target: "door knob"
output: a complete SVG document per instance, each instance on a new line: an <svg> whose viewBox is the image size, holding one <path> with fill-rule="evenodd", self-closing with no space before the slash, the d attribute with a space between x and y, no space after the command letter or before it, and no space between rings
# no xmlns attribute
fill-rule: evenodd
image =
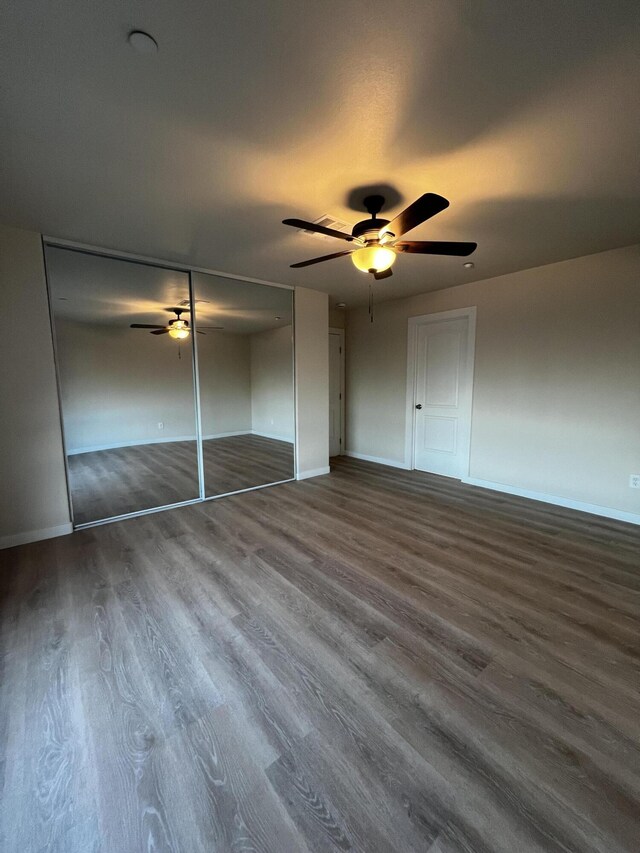
<svg viewBox="0 0 640 853"><path fill-rule="evenodd" d="M418 410L421 410L422 408L422 404L416 404L415 408Z"/></svg>

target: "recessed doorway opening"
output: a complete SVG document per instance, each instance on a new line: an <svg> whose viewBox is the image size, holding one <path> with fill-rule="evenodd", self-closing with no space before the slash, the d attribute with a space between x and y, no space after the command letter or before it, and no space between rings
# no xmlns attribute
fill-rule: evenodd
<svg viewBox="0 0 640 853"><path fill-rule="evenodd" d="M343 455L345 450L345 329L329 328L329 457Z"/></svg>

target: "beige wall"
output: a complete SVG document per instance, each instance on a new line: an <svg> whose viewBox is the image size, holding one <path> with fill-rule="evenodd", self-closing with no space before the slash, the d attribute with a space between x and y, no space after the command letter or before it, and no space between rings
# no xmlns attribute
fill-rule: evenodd
<svg viewBox="0 0 640 853"><path fill-rule="evenodd" d="M12 318L23 325L18 333L0 335L0 548L67 532L70 527L56 386L41 241L39 234L0 226L0 290L5 308L5 321Z"/></svg>
<svg viewBox="0 0 640 853"><path fill-rule="evenodd" d="M251 423L253 432L265 436L293 443L295 426L292 343L292 326L288 325L283 327L250 335L251 371Z"/></svg>
<svg viewBox="0 0 640 853"><path fill-rule="evenodd" d="M376 305L374 324L369 323L366 308L349 311L347 323L347 450L400 463L404 462L407 350L408 317L474 305L478 307L470 477L636 514L640 512L640 491L629 489L629 474L640 473L640 246L597 254L471 284Z"/></svg>
<svg viewBox="0 0 640 853"><path fill-rule="evenodd" d="M296 439L297 463L297 477L300 479L329 471L329 375L328 352L328 294L305 288L295 288L295 365L297 434Z"/></svg>

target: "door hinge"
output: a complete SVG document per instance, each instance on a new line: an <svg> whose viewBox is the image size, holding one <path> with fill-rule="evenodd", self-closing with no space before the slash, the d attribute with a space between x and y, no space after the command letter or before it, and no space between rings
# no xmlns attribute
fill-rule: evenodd
<svg viewBox="0 0 640 853"><path fill-rule="evenodd" d="M339 354L343 353L342 352L342 347L339 347Z"/></svg>
<svg viewBox="0 0 640 853"><path fill-rule="evenodd" d="M339 398L341 401L342 397L342 395L340 392L339 394Z"/></svg>

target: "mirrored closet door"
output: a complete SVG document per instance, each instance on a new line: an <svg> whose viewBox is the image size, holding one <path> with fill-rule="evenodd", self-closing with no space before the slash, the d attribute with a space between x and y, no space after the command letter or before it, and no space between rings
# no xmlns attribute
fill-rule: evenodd
<svg viewBox="0 0 640 853"><path fill-rule="evenodd" d="M75 526L279 483L295 478L295 426L293 324L293 290L208 273L190 272L47 242L45 256L55 348L70 498Z"/></svg>
<svg viewBox="0 0 640 853"><path fill-rule="evenodd" d="M45 255L55 342L69 485L75 525L191 500L199 497L199 484L190 311L189 273L53 246L46 246Z"/></svg>
<svg viewBox="0 0 640 853"><path fill-rule="evenodd" d="M198 364L202 429L205 496L210 497L287 480L294 477L294 440L295 428L293 354L293 291L204 273L193 273L193 285L198 328L205 333L197 337Z"/></svg>

